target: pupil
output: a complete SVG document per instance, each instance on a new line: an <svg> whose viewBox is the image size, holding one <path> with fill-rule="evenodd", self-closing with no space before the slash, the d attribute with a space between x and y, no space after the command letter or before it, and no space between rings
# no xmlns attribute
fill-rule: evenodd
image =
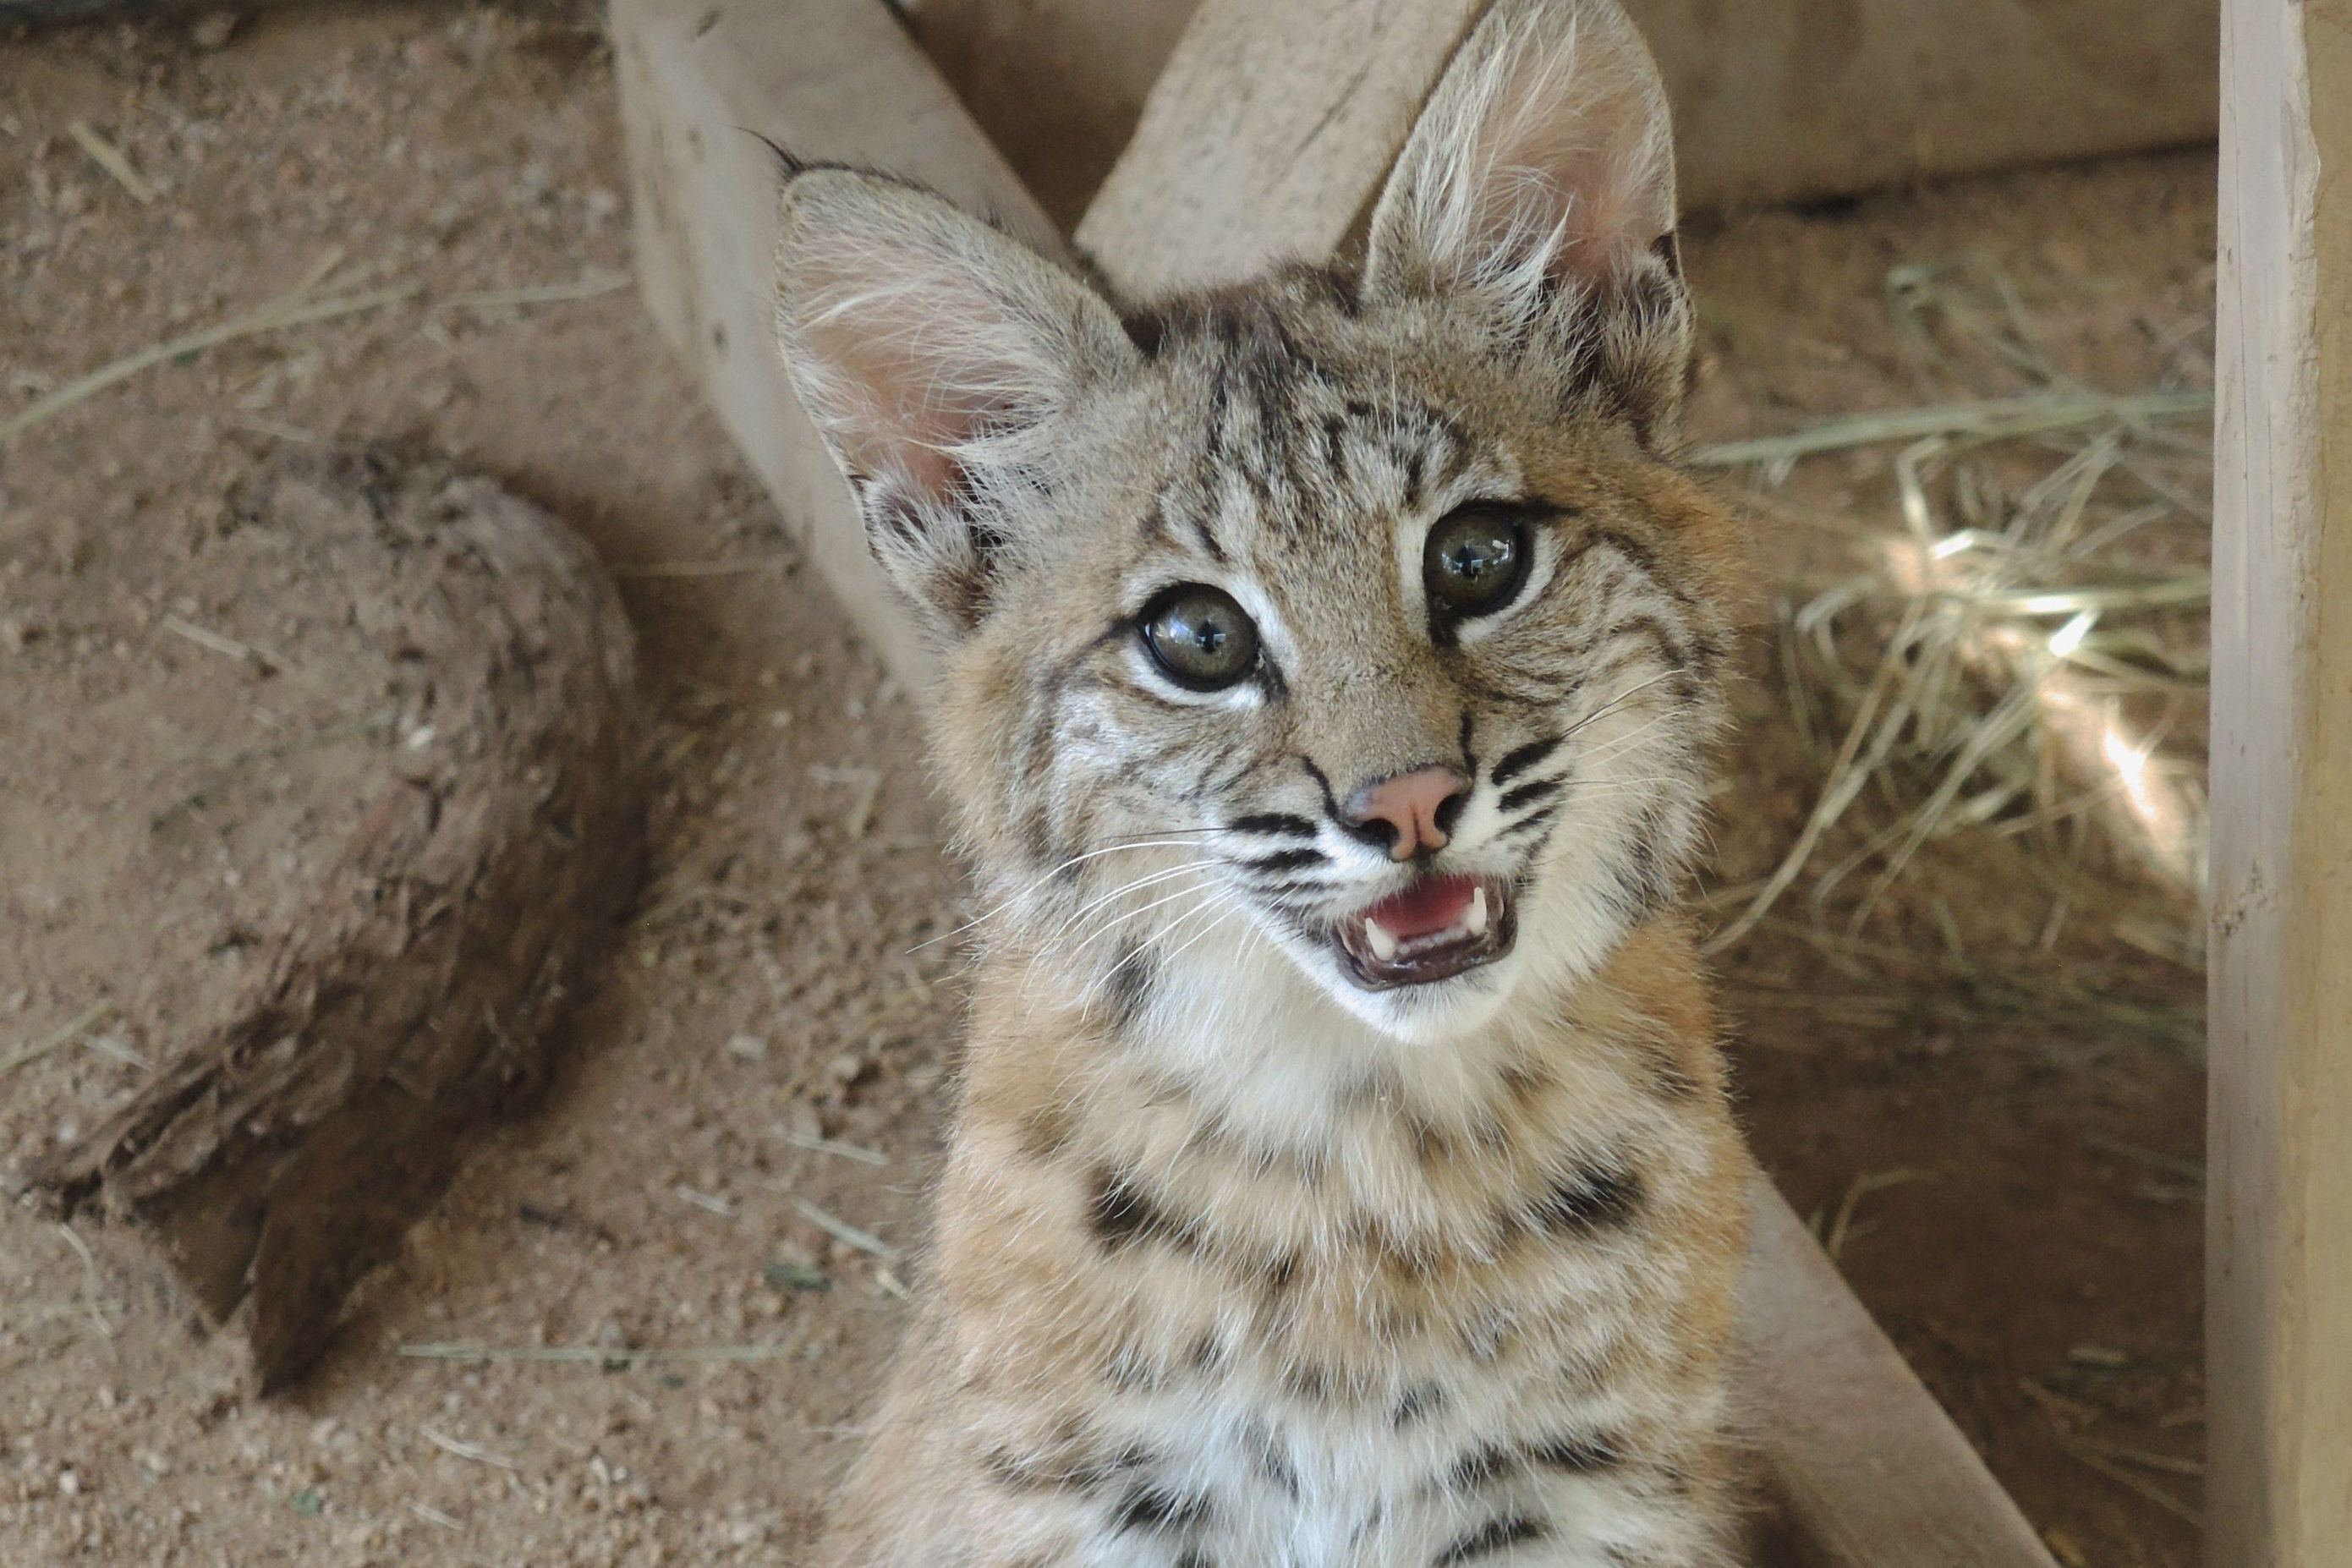
<svg viewBox="0 0 2352 1568"><path fill-rule="evenodd" d="M1473 583L1491 571L1501 553L1495 540L1486 540L1475 542L1465 542L1454 553L1452 566L1456 574Z"/></svg>

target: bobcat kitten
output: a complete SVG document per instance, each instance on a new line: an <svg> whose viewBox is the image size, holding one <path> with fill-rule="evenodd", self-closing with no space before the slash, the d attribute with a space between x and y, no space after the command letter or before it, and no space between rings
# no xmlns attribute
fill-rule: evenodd
<svg viewBox="0 0 2352 1568"><path fill-rule="evenodd" d="M1459 50L1377 204L1361 266L1304 267L1134 311L919 188L852 171L794 168L784 192L776 323L799 391L856 493L876 556L922 612L945 657L932 726L940 769L985 896L968 1054L922 1306L874 1430L814 1561L822 1568L1664 1568L1731 1562L1738 1487L1726 1389L1745 1188L1706 985L1675 897L1701 829L1706 750L1720 721L1735 572L1732 522L1672 460L1693 324L1675 250L1669 125L1654 64L1613 0L1505 0Z"/></svg>

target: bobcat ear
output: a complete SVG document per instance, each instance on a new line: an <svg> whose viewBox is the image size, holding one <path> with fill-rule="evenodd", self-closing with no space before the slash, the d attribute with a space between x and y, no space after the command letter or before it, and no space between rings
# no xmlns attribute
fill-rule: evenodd
<svg viewBox="0 0 2352 1568"><path fill-rule="evenodd" d="M985 614L1004 552L1022 545L1023 501L1054 482L1050 426L1092 385L1117 374L1138 357L1110 306L1077 279L930 193L882 177L835 168L793 172L783 189L778 245L774 328L797 391L856 498L872 551L889 576L951 636L971 630Z"/></svg>
<svg viewBox="0 0 2352 1568"><path fill-rule="evenodd" d="M1675 241L1676 213L1670 114L1660 77L1643 41L1616 0L1497 0L1456 53L1414 128L1372 215L1366 269L1368 287L1389 291L1459 296L1494 313L1510 334L1578 334L1560 346L1594 350L1641 426L1670 421L1679 405L1690 353L1690 313Z"/></svg>

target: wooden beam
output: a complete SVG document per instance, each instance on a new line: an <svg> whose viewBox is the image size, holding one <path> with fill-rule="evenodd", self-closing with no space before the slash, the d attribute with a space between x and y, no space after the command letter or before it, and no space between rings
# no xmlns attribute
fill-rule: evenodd
<svg viewBox="0 0 2352 1568"><path fill-rule="evenodd" d="M779 164L762 137L804 160L846 162L916 179L1041 247L1058 247L1055 230L880 0L788 0L729 5L719 0L614 0L611 16L634 192L637 273L647 306L774 499L793 533L903 681L919 689L925 679L922 649L869 558L848 494L785 377L770 325Z"/></svg>
<svg viewBox="0 0 2352 1568"><path fill-rule="evenodd" d="M1845 194L1929 176L2205 140L2214 133L2217 0L1626 0L1658 58L1676 116L1682 199L1691 211ZM1315 4L1203 0L1143 106L1133 142L1120 155L1077 234L1081 247L1135 264L1134 284L1148 290L1176 271L1164 259L1206 234L1222 244L1246 237L1242 265L1329 250L1355 219L1331 178L1339 159L1385 168L1452 47L1485 0L1318 0ZM1082 125L1069 112L1070 95L1003 95L993 84L1025 68L997 55L956 59L955 75L1025 154L1024 174L1066 163L1097 167L1100 148L1069 138L1117 125L1118 95L1089 85L1088 44L1131 0L1052 0L1033 19L1087 108ZM1122 36L1108 75L1130 84L1158 30ZM1143 5L1163 28L1169 3ZM1053 117L1055 136L1038 135L1039 115ZM1026 31L1008 47L1039 47Z"/></svg>
<svg viewBox="0 0 2352 1568"><path fill-rule="evenodd" d="M2037 1535L1851 1291L1798 1216L1760 1173L1754 1181L1753 1234L1742 1301L1748 1378L1744 1398L1759 1422L1758 1448L1769 1494L1779 1509L1777 1557L1797 1568L2048 1568L2050 1560Z"/></svg>
<svg viewBox="0 0 2352 1568"><path fill-rule="evenodd" d="M2214 1568L2322 1568L2352 1553L2352 0L2228 0L2224 11L2211 718L2210 1026L2208 1243L2209 1550Z"/></svg>

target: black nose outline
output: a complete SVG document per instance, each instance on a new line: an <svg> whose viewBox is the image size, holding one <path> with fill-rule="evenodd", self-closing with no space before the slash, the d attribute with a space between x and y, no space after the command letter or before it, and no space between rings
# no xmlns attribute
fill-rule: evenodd
<svg viewBox="0 0 2352 1568"><path fill-rule="evenodd" d="M1432 810L1432 823L1451 842L1454 826L1476 788L1473 774L1449 763L1433 761L1417 763L1360 784L1349 795L1348 805L1341 809L1326 786L1326 804L1336 825L1350 836L1385 853L1392 852L1401 830L1387 818L1362 814L1358 804L1381 786L1396 779L1434 768L1454 773L1457 786ZM1417 847L1411 859L1424 863L1441 850L1424 844Z"/></svg>
<svg viewBox="0 0 2352 1568"><path fill-rule="evenodd" d="M1383 817L1350 818L1346 813L1336 810L1330 814L1342 831L1386 855L1391 851L1399 836L1399 830L1394 824Z"/></svg>

